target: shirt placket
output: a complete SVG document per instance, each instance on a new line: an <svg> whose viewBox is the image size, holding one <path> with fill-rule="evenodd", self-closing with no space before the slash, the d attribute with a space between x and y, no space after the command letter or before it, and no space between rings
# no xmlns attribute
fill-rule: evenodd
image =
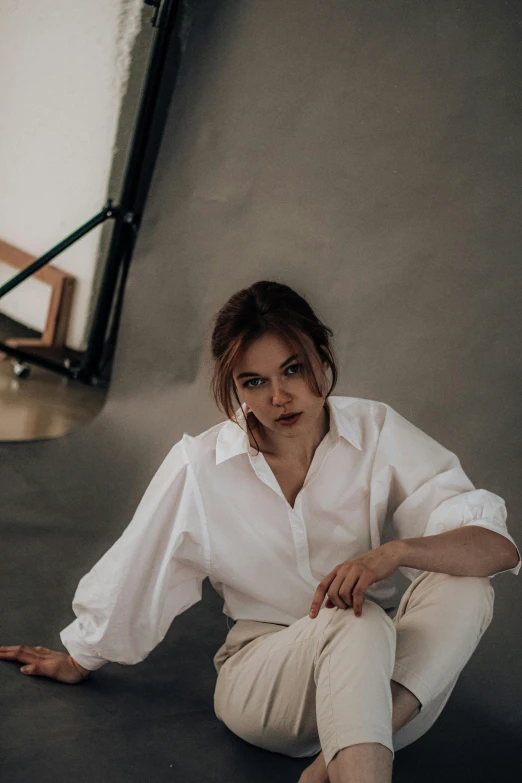
<svg viewBox="0 0 522 783"><path fill-rule="evenodd" d="M310 566L310 559L306 526L304 519L302 503L302 496L304 488L310 483L317 474L324 461L328 452L328 444L321 444L321 450L315 454L311 467L311 471L296 499L294 508L289 504L268 464L261 454L254 456L250 455L251 464L259 478L279 495L285 504L292 534L298 571L303 578L315 588L319 581L313 577Z"/></svg>
<svg viewBox="0 0 522 783"><path fill-rule="evenodd" d="M302 511L302 492L299 492L294 509L290 506L286 500L288 515L293 537L296 556L299 573L304 579L315 587L317 586L318 580L314 579L310 567L310 560L307 536L307 532Z"/></svg>

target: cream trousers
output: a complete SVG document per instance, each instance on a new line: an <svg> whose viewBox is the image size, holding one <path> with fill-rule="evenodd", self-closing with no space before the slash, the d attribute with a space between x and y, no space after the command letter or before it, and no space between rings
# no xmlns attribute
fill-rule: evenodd
<svg viewBox="0 0 522 783"><path fill-rule="evenodd" d="M492 619L495 593L488 577L463 577L424 571L412 582L403 595L393 620L374 600L364 598L361 617L355 617L352 609L322 608L314 619L304 616L289 626L246 620L237 620L214 657L214 666L218 675L214 695L214 707L217 718L241 739L264 749L297 758L317 755L322 749L327 766L339 750L349 745L371 742L381 743L394 753L425 734L441 713L462 671ZM392 698L390 678L403 685L419 699L422 709L392 737Z"/></svg>

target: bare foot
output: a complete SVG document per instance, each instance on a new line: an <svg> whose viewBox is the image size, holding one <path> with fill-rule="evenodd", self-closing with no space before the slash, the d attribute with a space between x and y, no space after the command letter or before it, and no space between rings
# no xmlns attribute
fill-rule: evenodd
<svg viewBox="0 0 522 783"><path fill-rule="evenodd" d="M325 763L323 751L321 752L310 766L305 769L299 779L298 783L329 783L329 778Z"/></svg>

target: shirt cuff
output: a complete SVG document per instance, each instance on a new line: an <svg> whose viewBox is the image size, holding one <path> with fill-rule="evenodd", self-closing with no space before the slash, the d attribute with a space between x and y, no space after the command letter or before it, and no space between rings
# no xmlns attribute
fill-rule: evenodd
<svg viewBox="0 0 522 783"><path fill-rule="evenodd" d="M99 669L108 662L100 656L85 643L81 636L77 619L60 632L60 638L64 646L77 663L90 671L94 671Z"/></svg>

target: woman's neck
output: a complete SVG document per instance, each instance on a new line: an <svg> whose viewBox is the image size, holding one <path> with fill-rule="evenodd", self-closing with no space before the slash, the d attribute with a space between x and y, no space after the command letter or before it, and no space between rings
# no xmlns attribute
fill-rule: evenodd
<svg viewBox="0 0 522 783"><path fill-rule="evenodd" d="M259 423L255 430L255 435L258 447L250 434L250 445L254 448L259 448L260 452L274 461L288 464L309 465L317 448L328 432L330 427L330 411L325 403L322 416L319 417L318 426L314 433L304 433L305 440L296 440L281 438L279 444L275 444L267 438L263 427Z"/></svg>

